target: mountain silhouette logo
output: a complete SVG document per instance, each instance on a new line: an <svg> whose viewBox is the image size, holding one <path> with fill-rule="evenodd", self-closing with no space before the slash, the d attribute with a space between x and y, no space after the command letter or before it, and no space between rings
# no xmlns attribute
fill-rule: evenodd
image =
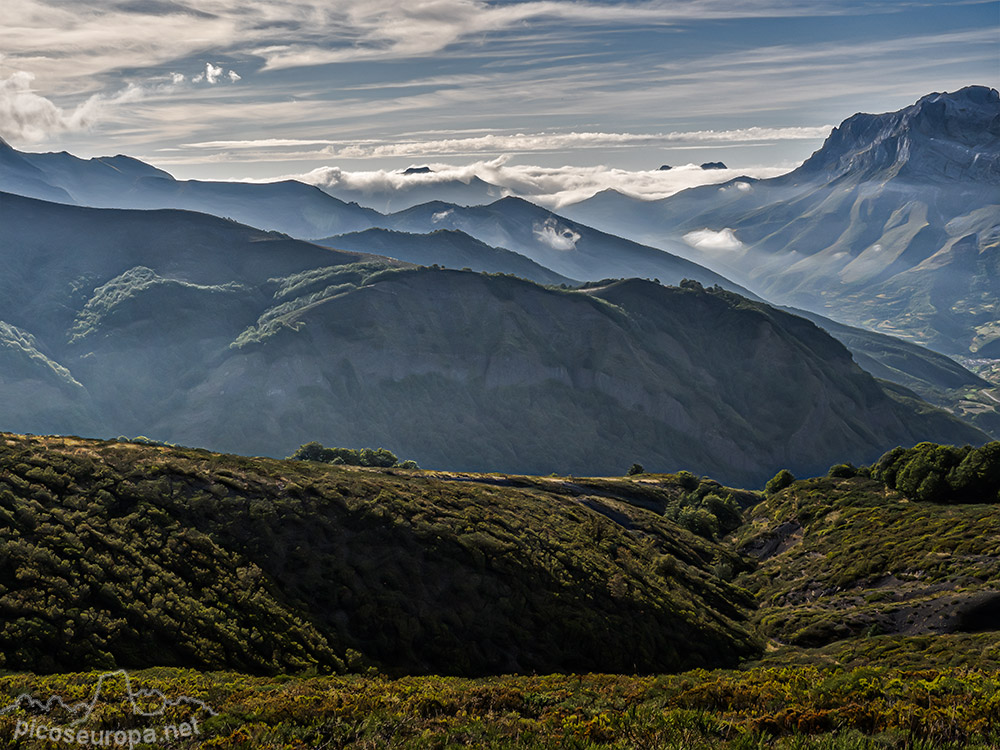
<svg viewBox="0 0 1000 750"><path fill-rule="evenodd" d="M125 698L131 706L134 715L146 717L162 716L167 709L190 704L196 711L203 710L210 716L216 715L215 711L203 701L187 696L168 698L162 691L155 689L133 688L131 677L125 669L100 674L93 694L88 700L75 703L68 703L60 696L54 695L43 701L23 692L10 704L0 709L0 715L11 713L19 708L27 711L48 713L57 708L76 718L69 725L74 726L87 721L95 708L100 702L106 691L106 683L116 678L122 680ZM150 711L144 706L152 702L157 706Z"/></svg>
<svg viewBox="0 0 1000 750"><path fill-rule="evenodd" d="M14 734L15 741L24 738L89 745L133 747L138 743L164 742L201 735L201 719L217 715L214 709L199 699L184 695L175 698L169 697L159 690L134 687L130 676L124 669L101 674L89 699L76 702L67 702L61 695L53 695L43 701L27 693L21 693L14 701L0 709L0 715L13 715L20 710L30 715L24 718L17 718ZM139 729L129 724L129 728L89 730L78 728L90 719L96 708L103 703L117 706L127 702L133 715L149 719L164 716L167 709L182 707L191 711L184 721ZM39 713L46 714L49 723L37 717ZM99 722L106 725L106 717L102 716Z"/></svg>

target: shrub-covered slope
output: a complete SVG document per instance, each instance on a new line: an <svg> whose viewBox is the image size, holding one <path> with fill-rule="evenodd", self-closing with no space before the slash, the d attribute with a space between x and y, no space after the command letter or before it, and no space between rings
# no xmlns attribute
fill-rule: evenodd
<svg viewBox="0 0 1000 750"><path fill-rule="evenodd" d="M188 670L160 669L132 673L133 684L174 696L182 693L205 703L217 713L198 712L200 735L170 741L175 750L210 748L217 750L316 748L367 750L374 748L440 749L479 748L566 748L620 750L679 748L686 750L896 750L994 750L1000 737L1000 687L995 669L901 670L879 666L846 670L787 666L738 672L700 670L672 676L582 675L503 676L477 679L431 676L388 679L383 676L255 677L231 673L196 674ZM0 695L14 697L21 693L86 700L98 674L49 675L5 675L0 678ZM122 701L82 726L112 727L128 709L123 688L104 682L102 696ZM191 708L170 706L158 720L175 724L190 720ZM0 715L0 731L13 736L17 720L32 719L31 713ZM139 743L136 750L152 750L163 743Z"/></svg>
<svg viewBox="0 0 1000 750"><path fill-rule="evenodd" d="M787 644L816 647L849 638L887 634L973 633L1000 629L1000 515L995 496L974 498L958 506L914 501L887 487L883 482L858 476L843 478L830 477L799 481L772 495L749 512L748 523L738 532L738 548L759 560L759 567L738 581L756 595L760 607L755 618L763 634Z"/></svg>
<svg viewBox="0 0 1000 750"><path fill-rule="evenodd" d="M546 671L648 672L733 664L759 651L746 625L750 598L718 576L716 567L737 568L740 562L722 547L662 517L664 505L684 492L674 479L575 481L334 467L309 462L243 458L175 448L63 438L5 436L0 438L0 652L6 669L43 671L159 665L229 668L258 672L381 667L390 671L453 674Z"/></svg>

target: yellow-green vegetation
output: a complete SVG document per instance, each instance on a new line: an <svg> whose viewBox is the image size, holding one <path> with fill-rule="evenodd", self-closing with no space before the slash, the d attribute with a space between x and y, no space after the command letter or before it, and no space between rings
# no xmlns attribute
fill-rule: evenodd
<svg viewBox="0 0 1000 750"><path fill-rule="evenodd" d="M847 638L892 633L976 632L996 629L1000 593L996 588L1000 575L1000 515L996 504L940 505L911 501L880 482L858 476L849 478L830 477L800 481L768 497L749 512L748 522L738 531L737 542L742 551L760 560L758 567L736 580L756 595L760 607L755 619L764 634L787 644L817 647Z"/></svg>
<svg viewBox="0 0 1000 750"><path fill-rule="evenodd" d="M210 748L786 748L871 749L995 748L1000 744L1000 505L970 502L970 487L985 497L995 473L996 443L977 449L921 445L889 452L873 468L838 464L823 478L799 480L781 471L762 493L736 489L685 472L597 478L458 473L403 468L388 451L345 452L374 466L330 465L344 449L307 448L299 461L247 458L158 444L146 439L104 441L2 434L0 442L0 652L2 660L0 747L64 747L67 743L14 737L20 726L68 726L75 715L38 711L18 695L77 703L91 698L102 672L128 667L134 687L204 701L197 734L133 747ZM142 725L113 676L85 725L108 730ZM913 499L929 486L949 488L948 505ZM187 702L156 717L160 724L184 722L193 705Z"/></svg>
<svg viewBox="0 0 1000 750"><path fill-rule="evenodd" d="M170 742L170 748L273 749L340 748L588 748L629 749L767 748L888 749L995 748L1000 738L1000 691L996 673L977 670L902 670L886 666L845 670L808 667L760 668L742 672L698 671L666 676L584 675L508 676L473 679L437 677L388 678L351 676L261 678L235 674L158 669L132 674L133 688L154 688L169 698L184 695L204 702L216 715L186 705L149 720L134 716L122 690L105 689L102 702L84 727L141 727L183 722L194 712L199 735ZM68 703L90 699L98 673L40 677L17 675L0 678L0 692L9 704L26 692L34 696L60 695ZM0 737L13 737L17 719L28 720L29 713L0 716ZM42 748L66 747L65 743L41 742L22 746ZM58 716L34 718L56 726Z"/></svg>
<svg viewBox="0 0 1000 750"><path fill-rule="evenodd" d="M340 467L306 461L255 459L144 444L6 435L0 439L0 650L5 668L42 671L168 665L260 672L381 668L391 672L471 675L539 671L657 671L733 664L760 651L760 643L747 627L751 597L728 581L743 563L728 548L709 540L715 518L699 504L697 518L709 525L698 536L663 516L669 505L690 501L738 513L728 491L713 482L702 486L693 476L579 480L420 472L394 468ZM756 495L731 490L745 503Z"/></svg>
<svg viewBox="0 0 1000 750"><path fill-rule="evenodd" d="M935 633L920 635L893 635L867 636L842 640L817 648L807 648L795 646L773 646L758 660L747 663L745 667L778 667L801 666L832 667L854 669L872 665L889 666L911 671L916 670L969 669L1000 673L1000 642L995 631L976 633Z"/></svg>

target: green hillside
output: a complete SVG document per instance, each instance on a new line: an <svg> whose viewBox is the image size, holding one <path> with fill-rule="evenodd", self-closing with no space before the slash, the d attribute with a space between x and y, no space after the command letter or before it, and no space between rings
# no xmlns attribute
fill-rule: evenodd
<svg viewBox="0 0 1000 750"><path fill-rule="evenodd" d="M580 289L547 287L513 276L413 266L378 256L332 250L209 216L176 211L114 211L53 204L0 194L0 259L7 270L0 280L0 416L7 431L100 436L151 434L165 441L249 455L287 456L308 440L342 446L389 446L422 467L535 474L615 474L636 461L653 471L691 470L734 485L760 486L782 466L808 476L840 460L869 463L891 447L927 440L977 444L988 435L913 397L898 394L860 369L843 346L807 320L721 289L688 282L674 288L638 279L594 282Z"/></svg>
<svg viewBox="0 0 1000 750"><path fill-rule="evenodd" d="M263 672L380 668L390 672L464 674L546 671L651 672L734 664L759 652L760 644L747 628L751 598L718 573L740 568L739 559L720 545L661 516L663 508L686 493L684 478L587 481L445 474L245 458L147 445L5 435L0 446L0 614L0 651L5 669L38 671L164 665Z"/></svg>
<svg viewBox="0 0 1000 750"><path fill-rule="evenodd" d="M913 500L877 481L859 476L847 478L830 477L797 482L754 507L738 536L738 549L760 561L757 569L737 581L755 594L760 606L754 619L763 634L784 644L817 647L850 638L888 634L915 636L942 633L976 633L1000 628L1000 515L995 496L972 496L961 505L941 505Z"/></svg>
<svg viewBox="0 0 1000 750"><path fill-rule="evenodd" d="M70 715L24 711L22 694L88 701L102 672L127 666L133 685L203 701L198 736L173 742L175 748L567 747L591 748L993 748L1000 739L1000 646L997 641L1000 562L998 442L979 449L926 445L890 451L872 468L836 465L825 478L771 482L767 493L739 490L687 473L596 478L472 474L241 457L135 441L25 436L0 434L0 697L0 733L13 737L20 720L67 726ZM124 683L112 677L86 726L117 727L130 709ZM921 487L937 472L956 495L943 504L921 500ZM168 705L160 722L182 721L192 709ZM354 453L310 447L301 454L354 458ZM356 454L390 463L387 451ZM15 747L57 747L32 740Z"/></svg>

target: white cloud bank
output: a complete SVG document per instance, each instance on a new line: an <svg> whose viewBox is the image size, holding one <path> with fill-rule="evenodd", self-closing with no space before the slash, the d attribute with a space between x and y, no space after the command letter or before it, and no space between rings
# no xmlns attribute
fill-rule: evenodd
<svg viewBox="0 0 1000 750"><path fill-rule="evenodd" d="M345 143L327 140L294 139L217 140L182 144L186 149L224 149L272 158L276 155L265 150L280 147L323 147L318 151L303 153L343 158L372 158L417 157L495 153L559 151L595 148L633 147L684 144L761 143L791 140L813 140L827 138L833 125L810 127L782 127L772 128L754 127L723 131L710 130L657 133L620 133L598 132L491 134L478 136L386 143L369 142ZM286 159L289 154L278 154Z"/></svg>
<svg viewBox="0 0 1000 750"><path fill-rule="evenodd" d="M553 209L585 200L604 190L615 190L628 196L649 200L665 198L687 188L724 182L743 176L760 179L774 177L789 171L789 167L761 167L745 169L703 170L695 165L678 166L668 170L628 170L603 166L575 166L547 167L531 165L510 165L506 156L488 161L478 161L465 165L430 164L432 172L406 175L400 170L349 171L336 167L322 167L303 174L285 176L279 179L295 179L318 186L334 195L347 196L362 203L369 197L372 205L392 194L404 200L408 192L417 193L436 186L470 182L477 178L494 187L495 198L514 194Z"/></svg>

